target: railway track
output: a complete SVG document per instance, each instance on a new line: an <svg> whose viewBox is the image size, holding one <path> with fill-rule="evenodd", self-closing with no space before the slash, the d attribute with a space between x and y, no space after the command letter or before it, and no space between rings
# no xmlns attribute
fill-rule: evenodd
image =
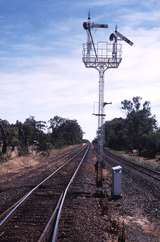
<svg viewBox="0 0 160 242"><path fill-rule="evenodd" d="M85 147L64 164L62 165L48 176L36 186L33 188L31 190L8 209L0 216L0 241L6 242L10 242L17 241L15 242L32 241L49 241L53 236L52 241L56 241L60 216L63 205L64 200L68 190L76 175L80 167L88 152L89 146ZM52 230L53 226L55 229L52 237Z"/></svg>
<svg viewBox="0 0 160 242"><path fill-rule="evenodd" d="M47 169L43 165L37 168L32 169L32 171L28 171L24 176L24 174L17 177L15 176L13 181L11 184L3 185L3 183L0 184L0 199L1 203L0 210L0 214L2 214L7 208L12 206L13 203L15 203L22 197L27 193L34 187L42 180L50 174L62 164L68 161L78 153L83 148L80 146L77 147L74 147L69 150L65 151L63 154L59 154L50 158L48 158L52 161L47 165ZM35 173L38 174L35 178Z"/></svg>
<svg viewBox="0 0 160 242"><path fill-rule="evenodd" d="M133 169L146 175L150 177L159 182L160 182L160 172L158 171L156 171L152 169L139 165L127 160L128 159L122 158L119 156L114 154L110 151L107 149L105 149L105 158L109 159L116 165L126 166Z"/></svg>

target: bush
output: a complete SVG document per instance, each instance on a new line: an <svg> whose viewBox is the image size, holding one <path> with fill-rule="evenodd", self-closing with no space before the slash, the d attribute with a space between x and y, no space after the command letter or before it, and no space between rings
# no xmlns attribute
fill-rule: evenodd
<svg viewBox="0 0 160 242"><path fill-rule="evenodd" d="M144 158L149 158L150 159L155 158L156 153L155 152L154 150L144 149L141 151L141 156L146 157Z"/></svg>

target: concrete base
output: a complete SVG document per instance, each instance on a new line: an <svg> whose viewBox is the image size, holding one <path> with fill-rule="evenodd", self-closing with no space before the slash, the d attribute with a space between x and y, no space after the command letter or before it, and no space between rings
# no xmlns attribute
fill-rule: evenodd
<svg viewBox="0 0 160 242"><path fill-rule="evenodd" d="M113 200L117 200L122 198L122 194L118 195L115 195L111 193L111 197Z"/></svg>

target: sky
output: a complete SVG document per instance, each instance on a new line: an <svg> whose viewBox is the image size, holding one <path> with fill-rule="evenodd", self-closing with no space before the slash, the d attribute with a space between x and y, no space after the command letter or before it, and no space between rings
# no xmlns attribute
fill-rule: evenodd
<svg viewBox="0 0 160 242"><path fill-rule="evenodd" d="M82 43L86 42L86 34L82 26L83 21L87 19L88 10L90 9L92 20L97 23L108 23L109 29L94 31L94 38L95 42L99 40L108 41L110 35L114 30L115 25L118 24L118 30L134 42L132 47L123 42L123 50L122 61L118 69L110 69L105 72L105 101L112 102L112 105L108 105L105 110L106 114L106 120L110 120L116 117L125 116L121 109L121 102L125 99L131 99L135 96L141 96L143 101L147 100L151 102L151 107L152 113L156 115L157 120L160 122L160 68L159 64L160 44L160 0L83 0L79 1L69 0L0 0L0 118L5 119L12 123L18 120L23 121L30 116L35 116L36 120L48 120L56 115L71 119L76 119L85 133L84 137L91 140L96 136L97 124L97 118L92 115L94 105L98 99L98 72L93 69L89 69L85 67L82 61Z"/></svg>

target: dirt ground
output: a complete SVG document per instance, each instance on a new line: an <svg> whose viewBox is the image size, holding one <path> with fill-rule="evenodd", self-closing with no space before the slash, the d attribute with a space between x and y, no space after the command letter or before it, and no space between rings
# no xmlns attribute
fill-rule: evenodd
<svg viewBox="0 0 160 242"><path fill-rule="evenodd" d="M65 166L49 179L42 185L34 193L24 204L20 206L17 212L15 212L8 222L4 226L0 226L0 241L7 242L16 241L14 242L31 241L37 242L46 225L52 213L56 206L58 200L61 194L64 190L70 178L78 164L83 154L81 154L77 157L74 155L80 152L81 145L77 147L74 146L66 149L61 150L60 156L56 154L55 160L53 157L55 153L50 154L47 159L46 157L47 162L43 163L43 167L34 168L38 166L34 163L32 170L24 175L27 178L20 177L15 181L12 180L14 187L3 188L5 192L9 195L8 191L10 191L10 197L13 198L16 194L13 192L16 190L22 193L23 189L31 189L40 182L35 181L37 178L42 180L43 175L46 178L48 171L50 176L52 172L56 170L56 166L59 167L61 162L69 161L67 165ZM75 158L71 160L72 156ZM0 195L3 194L3 192L1 192Z"/></svg>
<svg viewBox="0 0 160 242"><path fill-rule="evenodd" d="M74 150L82 146L80 144L75 146L71 146L61 149L51 150L49 154L40 153L35 155L30 154L25 156L16 157L4 163L0 164L0 215L7 209L21 198L27 193L35 186L39 183L46 177L51 174L54 170L64 163L66 159L66 155L76 151Z"/></svg>
<svg viewBox="0 0 160 242"><path fill-rule="evenodd" d="M58 158L58 156L60 156L70 151L76 147L77 146L71 146L61 149L54 149L49 152L49 154L43 152L35 154L29 154L24 156L16 157L13 158L4 163L0 163L0 183L5 182L5 181L9 182L14 178L19 176L17 175L21 175L25 173L26 172L30 171L31 172L34 168L34 170L40 168L45 168L52 163L52 161Z"/></svg>
<svg viewBox="0 0 160 242"><path fill-rule="evenodd" d="M141 156L139 156L136 154L131 154L130 152L130 154L124 151L113 151L112 149L112 152L133 162L149 168L154 169L160 171L160 158L158 155L156 158L152 159L145 158Z"/></svg>
<svg viewBox="0 0 160 242"><path fill-rule="evenodd" d="M159 192L153 193L153 188L152 184L136 174L128 173L124 173L122 181L122 191L123 195L121 199L117 200L111 200L111 168L109 163L104 171L104 182L105 196L101 198L97 196L95 167L96 159L96 154L91 150L87 160L82 166L76 180L71 189L64 206L60 228L59 242L117 242L124 229L125 237L125 242L160 242L160 209ZM78 146L72 146L59 150L53 150L50 154L45 156L41 154L36 155L29 155L22 157L18 157L0 165L0 213L15 200L24 193L32 186L48 174L54 168L58 167L64 160L57 158L72 150Z"/></svg>
<svg viewBox="0 0 160 242"><path fill-rule="evenodd" d="M116 242L120 241L131 242L160 242L160 220L159 207L160 203L156 195L152 194L152 186L136 174L128 173L124 173L122 181L122 198L115 200L111 197L112 176L110 164L106 165L106 169L104 171L104 178L103 185L105 193L104 197L98 197L97 194L95 169L96 155L92 151L89 155L88 159L82 166L77 177L77 179L71 188L70 192L64 206L60 227L59 239L58 242ZM124 235L125 240L122 239Z"/></svg>

